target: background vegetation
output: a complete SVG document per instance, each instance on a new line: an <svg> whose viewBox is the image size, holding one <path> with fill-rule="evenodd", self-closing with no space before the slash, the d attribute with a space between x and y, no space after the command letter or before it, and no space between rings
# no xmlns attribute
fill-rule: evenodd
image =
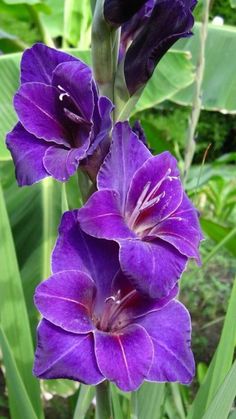
<svg viewBox="0 0 236 419"><path fill-rule="evenodd" d="M211 2L201 100L201 112L194 136L196 147L192 164L185 179L186 190L200 211L205 240L202 246L203 265L201 270L191 263L183 277L181 285L181 299L191 312L193 327L193 348L197 365L196 379L190 387L146 383L133 395L120 393L112 385L112 402L115 419L129 418L150 419L166 418L217 419L236 419L236 408L233 402L236 392L236 367L233 363L236 338L236 287L233 283L236 275L236 26L236 0L216 0ZM89 1L67 0L0 0L0 235L0 301L1 307L0 330L1 362L0 379L0 417L16 419L55 418L94 418L94 389L63 380L39 383L31 374L36 325L38 321L38 315L33 305L32 297L36 284L50 273L50 255L57 233L57 228L66 197L72 209L81 204L78 194L76 179L72 178L65 187L51 180L47 180L30 188L19 189L16 184L13 165L4 144L6 132L10 130L16 120L12 105L12 97L18 85L20 56L23 50L37 41L68 50L89 63L91 15ZM167 149L175 155L184 174L188 126L191 114L196 83L196 70L199 58L201 26L204 2L199 1L196 13L195 37L178 42L162 61L133 112L131 121L140 120L145 130L149 144L155 154ZM224 26L218 26L211 23L215 16L221 16L224 20Z"/></svg>

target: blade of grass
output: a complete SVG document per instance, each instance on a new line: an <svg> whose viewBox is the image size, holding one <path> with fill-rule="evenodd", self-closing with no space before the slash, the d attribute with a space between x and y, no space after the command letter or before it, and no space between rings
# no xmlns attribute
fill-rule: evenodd
<svg viewBox="0 0 236 419"><path fill-rule="evenodd" d="M218 390L215 396L203 417L203 419L227 419L229 414L232 407L232 404L236 395L236 360L226 377L223 383Z"/></svg>
<svg viewBox="0 0 236 419"><path fill-rule="evenodd" d="M6 336L15 362L21 378L38 418L42 418L43 415L40 398L40 389L38 380L32 376L33 352L33 347L29 323L22 287L20 275L10 226L3 193L0 184L0 235L1 239L0 250L0 264L1 268L0 283L0 295L1 317L0 323L2 330ZM14 400L15 394L9 391L9 398Z"/></svg>
<svg viewBox="0 0 236 419"><path fill-rule="evenodd" d="M111 384L111 395L112 407L114 419L124 419L124 418L121 406L120 399L123 396L119 396L119 394L115 386Z"/></svg>
<svg viewBox="0 0 236 419"><path fill-rule="evenodd" d="M84 419L87 412L92 401L95 396L95 389L93 386L81 385L77 402L73 417L73 419Z"/></svg>
<svg viewBox="0 0 236 419"><path fill-rule="evenodd" d="M160 419L162 416L162 406L164 401L165 383L157 383L145 382L138 391L132 393L131 400L131 407L133 414L132 418L145 419Z"/></svg>
<svg viewBox="0 0 236 419"><path fill-rule="evenodd" d="M231 367L233 360L236 338L236 303L235 305L236 297L236 281L235 279L229 302L224 324L219 344L207 372L202 384L199 389L197 394L188 414L187 419L197 419L201 418L215 395L219 387L225 378Z"/></svg>
<svg viewBox="0 0 236 419"><path fill-rule="evenodd" d="M0 345L2 350L3 356L4 365L6 369L6 379L9 397L9 404L11 415L11 419L19 419L19 411L22 418L27 419L37 419L37 417L34 410L26 390L15 361L13 356L12 351L6 336L2 328L0 326Z"/></svg>

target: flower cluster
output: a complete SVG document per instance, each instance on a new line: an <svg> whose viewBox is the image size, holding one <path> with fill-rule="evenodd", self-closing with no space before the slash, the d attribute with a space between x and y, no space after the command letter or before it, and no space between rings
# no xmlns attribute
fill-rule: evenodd
<svg viewBox="0 0 236 419"><path fill-rule="evenodd" d="M108 98L100 96L90 68L78 59L38 43L23 54L21 66L21 86L15 96L14 103L19 121L7 138L7 144L12 154L16 169L16 177L20 185L31 184L49 175L64 182L81 166L87 167L90 158L96 168L93 178L95 191L81 209L66 212L62 217L57 241L52 256L52 275L36 288L35 303L42 316L38 329L38 342L33 373L40 378L67 378L94 385L108 379L125 391L134 391L145 381L177 381L188 385L194 374L194 361L190 346L191 324L188 311L177 299L179 280L190 258L200 263L199 244L202 238L197 212L184 191L176 160L168 151L154 157L147 147L142 127L137 122L132 130L128 122L117 122L112 128L111 113L114 106ZM130 94L147 81L159 59L177 38L188 35L192 22L193 1L136 1L127 9L124 1L104 1L104 12L107 20L117 26L123 24L121 45L125 54L125 74ZM161 22L154 32L157 17ZM135 54L134 66L129 64ZM145 41L140 48L141 39Z"/></svg>

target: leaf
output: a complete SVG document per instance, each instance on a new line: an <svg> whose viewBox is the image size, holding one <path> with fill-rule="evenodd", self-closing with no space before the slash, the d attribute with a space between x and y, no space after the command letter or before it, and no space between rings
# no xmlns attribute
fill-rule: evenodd
<svg viewBox="0 0 236 419"><path fill-rule="evenodd" d="M226 377L223 383L218 390L215 396L206 412L203 417L203 419L227 419L231 409L234 399L236 395L236 385L235 387L236 379L236 360Z"/></svg>
<svg viewBox="0 0 236 419"><path fill-rule="evenodd" d="M7 132L13 127L16 122L16 116L12 104L12 98L18 87L19 72L19 68L20 54L16 53L17 54L12 54L4 55L0 56L0 78L1 82L0 97L0 107L1 111L0 122L0 160L7 160L11 159L10 154L6 148L5 143L5 137Z"/></svg>
<svg viewBox="0 0 236 419"><path fill-rule="evenodd" d="M43 3L42 1L38 0L3 0L4 2L5 3L9 5L15 5L22 4L33 5L41 3Z"/></svg>
<svg viewBox="0 0 236 419"><path fill-rule="evenodd" d="M231 367L233 359L236 339L236 324L235 320L236 316L236 306L235 302L236 298L236 281L235 279L230 298L223 328L218 346L207 372L202 384L199 389L192 405L188 413L187 419L197 419L201 418L213 399L216 393L229 371Z"/></svg>
<svg viewBox="0 0 236 419"><path fill-rule="evenodd" d="M131 397L132 409L135 413L138 419L158 419L162 418L162 405L164 401L165 387L165 383L157 383L145 382L140 389L132 393Z"/></svg>
<svg viewBox="0 0 236 419"><path fill-rule="evenodd" d="M78 398L73 417L73 419L84 419L87 412L92 401L95 396L95 387L81 384L80 387L79 394Z"/></svg>
<svg viewBox="0 0 236 419"><path fill-rule="evenodd" d="M121 406L121 397L118 392L116 386L112 384L110 384L111 393L111 397L113 412L114 419L124 419L124 418Z"/></svg>
<svg viewBox="0 0 236 419"><path fill-rule="evenodd" d="M44 380L42 385L43 389L46 393L50 393L52 395L58 395L58 396L66 398L74 394L78 388L79 387L79 383L71 380L63 379L57 380L59 379L52 379L48 380Z"/></svg>
<svg viewBox="0 0 236 419"><path fill-rule="evenodd" d="M6 210L4 197L0 186L0 235L2 244L0 248L0 264L1 268L0 283L0 292L1 320L0 324L4 335L9 343L15 362L26 391L34 409L38 417L44 417L41 408L39 382L32 374L33 356L33 348L29 324L17 261L7 212ZM9 396L11 403L15 404L15 394L9 390ZM8 382L12 379L8 375Z"/></svg>
<svg viewBox="0 0 236 419"><path fill-rule="evenodd" d="M64 40L67 44L71 44L72 46L81 48L82 49L89 48L91 41L91 36L90 32L91 28L91 9L89 0L84 0L80 2L76 0L64 0Z"/></svg>
<svg viewBox="0 0 236 419"><path fill-rule="evenodd" d="M21 416L25 419L37 419L36 415L30 400L19 372L12 352L11 347L3 330L0 325L0 345L2 350L3 356L4 365L6 369L6 378L8 390L9 398L9 405L12 419L19 419L19 412L21 412Z"/></svg>
<svg viewBox="0 0 236 419"><path fill-rule="evenodd" d="M236 8L236 0L230 0L230 4L232 8Z"/></svg>
<svg viewBox="0 0 236 419"><path fill-rule="evenodd" d="M48 5L50 9L50 13L44 14L40 14L40 21L41 19L43 25L52 38L62 37L63 36L64 28L63 20L64 8L64 3L63 1L53 0L47 0L47 5Z"/></svg>
<svg viewBox="0 0 236 419"><path fill-rule="evenodd" d="M191 62L189 53L180 51L170 50L163 58L158 65L157 68L152 77L147 84L142 95L135 108L133 114L155 106L165 100L169 99L179 91L193 82L194 78L194 74L193 72L194 68Z"/></svg>
<svg viewBox="0 0 236 419"><path fill-rule="evenodd" d="M0 29L0 39L11 39L9 40L13 39L15 39L18 38L14 35L8 33Z"/></svg>
<svg viewBox="0 0 236 419"><path fill-rule="evenodd" d="M223 226L216 222L205 218L201 218L200 220L204 233L205 233L213 240L217 243L219 243L227 237L232 232L232 228ZM236 249L235 242L236 230L235 232L231 238L224 244L225 248L229 251L236 257Z"/></svg>
<svg viewBox="0 0 236 419"><path fill-rule="evenodd" d="M236 28L232 26L217 26L213 24L208 24L208 35L206 45L206 49L205 60L206 58L205 70L202 88L202 108L208 110L214 110L226 113L236 113L236 82L235 63L234 59L236 47ZM196 23L194 29L194 36L183 41L178 42L177 47L186 51L190 51L193 57L193 62L196 66L198 56L199 46L200 23ZM193 96L193 85L181 91L171 98L174 102L184 105L191 105Z"/></svg>

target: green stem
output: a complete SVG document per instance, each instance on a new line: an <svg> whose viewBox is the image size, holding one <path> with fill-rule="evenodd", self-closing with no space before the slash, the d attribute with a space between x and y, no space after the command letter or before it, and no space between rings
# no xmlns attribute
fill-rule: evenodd
<svg viewBox="0 0 236 419"><path fill-rule="evenodd" d="M18 38L14 38L16 39L10 39L11 44L15 46L22 51L23 51L27 48L29 48L29 45L25 43L25 42Z"/></svg>
<svg viewBox="0 0 236 419"><path fill-rule="evenodd" d="M92 46L91 44L92 54L93 70L95 78L99 87L100 94L109 97L113 103L114 100L114 82L117 65L117 57L119 37L117 31L109 25L106 22L103 15L104 0L97 0L95 5L92 28Z"/></svg>
<svg viewBox="0 0 236 419"><path fill-rule="evenodd" d="M110 390L109 383L107 380L96 386L96 419L112 419L111 407L110 394Z"/></svg>
<svg viewBox="0 0 236 419"><path fill-rule="evenodd" d="M210 5L211 0L204 0L203 16L202 25L200 31L200 44L198 60L196 70L195 86L192 107L192 111L189 123L187 134L185 153L184 176L184 180L186 181L191 164L194 156L196 145L195 140L195 136L196 130L200 115L202 102L202 85L205 67L205 53L208 30L209 13Z"/></svg>

